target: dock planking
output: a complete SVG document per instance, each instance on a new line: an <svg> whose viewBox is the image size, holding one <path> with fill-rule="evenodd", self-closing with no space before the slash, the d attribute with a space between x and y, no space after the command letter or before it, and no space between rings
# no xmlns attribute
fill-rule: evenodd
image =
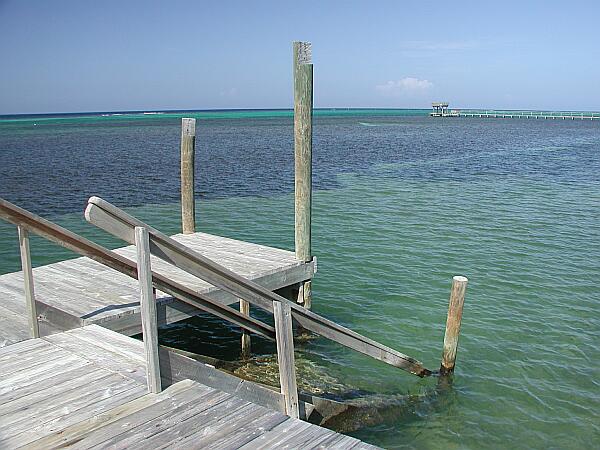
<svg viewBox="0 0 600 450"><path fill-rule="evenodd" d="M142 342L95 325L89 326L35 339L26 340L0 349L0 448L17 448L40 449L63 447L82 448L206 448L216 449L251 448L343 448L372 449L377 448L358 440L291 417L195 381L183 380L175 382L158 394L147 393L144 352Z"/></svg>
<svg viewBox="0 0 600 450"><path fill-rule="evenodd" d="M141 326L138 281L124 274L119 273L87 257L82 257L38 267L33 269L36 300L44 306L38 307L38 313L45 319L40 322L42 334L49 334L49 329L62 330L84 325L97 324L128 335L138 334L141 330ZM233 271L271 290L275 290L296 285L313 277L315 263L296 260L293 252L199 232L185 235L179 234L172 237L176 240ZM0 297L2 301L0 315L0 347L28 338L28 325L26 313L22 271L0 275ZM230 304L240 301L232 295L153 256L150 261L154 270L224 304ZM159 325L180 321L199 313L198 309L177 300L163 292L157 291L157 312ZM136 261L135 246L127 246L114 251L131 260Z"/></svg>

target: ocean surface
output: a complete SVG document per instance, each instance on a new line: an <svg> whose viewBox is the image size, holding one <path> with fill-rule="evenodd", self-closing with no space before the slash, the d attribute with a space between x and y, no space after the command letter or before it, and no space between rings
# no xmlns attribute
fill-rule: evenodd
<svg viewBox="0 0 600 450"><path fill-rule="evenodd" d="M414 357L435 370L439 365L452 275L466 275L469 279L455 375L450 385L438 385L437 379L420 379L320 338L301 344L297 356L305 368L299 374L340 397L358 396L386 407L364 419L368 425L351 435L385 448L495 448L584 449L600 447L600 122L510 119L430 118L423 110L317 110L314 119L314 183L313 248L320 266L313 284L313 306L317 312ZM112 248L122 244L84 222L82 212L89 196L98 194L167 233L179 232L179 151L180 117L197 117L197 224L202 231L293 250L293 128L291 111L281 110L77 116L0 117L0 196ZM223 359L234 360L239 357L239 330L205 316L161 330L161 342ZM0 273L20 270L16 229L0 222ZM71 253L37 238L31 241L35 266L75 256ZM274 345L253 336L253 350L266 359L275 352Z"/></svg>

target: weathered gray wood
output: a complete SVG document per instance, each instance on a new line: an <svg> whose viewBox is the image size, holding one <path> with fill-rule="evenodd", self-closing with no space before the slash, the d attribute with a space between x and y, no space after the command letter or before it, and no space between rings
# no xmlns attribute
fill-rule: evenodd
<svg viewBox="0 0 600 450"><path fill-rule="evenodd" d="M21 226L18 226L18 233L22 268L24 279L24 288L26 305L26 309L29 327L30 336L36 338L40 336L39 329L36 306L32 268L30 250L30 244L28 230Z"/></svg>
<svg viewBox="0 0 600 450"><path fill-rule="evenodd" d="M294 65L293 69L294 83L294 132L295 154L295 240L296 256L299 260L308 261L312 258L311 251L311 217L312 195L312 119L313 97L313 67L311 63L311 44L304 42L293 42L293 57Z"/></svg>
<svg viewBox="0 0 600 450"><path fill-rule="evenodd" d="M304 42L293 42L294 76L294 132L295 154L295 250L297 259L308 262L312 257L311 241L312 237L312 126L313 100L313 69L311 53L311 44ZM302 284L300 291L302 303L305 308L310 309L312 304L312 292L310 281Z"/></svg>
<svg viewBox="0 0 600 450"><path fill-rule="evenodd" d="M454 276L452 283L444 341L442 359L440 370L441 375L451 374L454 370L461 322L465 295L468 279L463 276Z"/></svg>
<svg viewBox="0 0 600 450"><path fill-rule="evenodd" d="M114 396L131 389L139 388L139 384L132 380L121 377L114 373L106 377L76 388L51 399L35 404L35 408L30 407L11 414L0 423L0 434L4 437L14 436L25 431L31 426L32 422L43 423L59 415L66 415L95 402Z"/></svg>
<svg viewBox="0 0 600 450"><path fill-rule="evenodd" d="M289 417L299 418L298 393L296 378L293 336L291 309L289 303L273 302L275 327L276 331L277 353L280 379L281 391L285 399L286 413Z"/></svg>
<svg viewBox="0 0 600 450"><path fill-rule="evenodd" d="M195 155L195 135L196 119L190 118L182 118L181 145L181 197L182 219L182 229L184 234L195 233L195 188L194 177Z"/></svg>
<svg viewBox="0 0 600 450"><path fill-rule="evenodd" d="M35 233L66 248L93 259L133 278L137 278L137 268L134 262L115 253L93 242L35 215L0 198L0 217L18 226L22 226ZM265 336L270 339L274 339L274 328L257 320L243 315L234 309L226 306L221 305L205 295L198 293L187 287L171 281L161 275L153 274L154 283L157 288L185 302L216 315L249 330Z"/></svg>
<svg viewBox="0 0 600 450"><path fill-rule="evenodd" d="M231 396L220 396L210 401L181 406L172 410L170 414L158 417L148 421L132 429L125 435L117 435L92 448L136 449L159 448L163 445L170 443L183 435L193 432L195 424L206 426L207 419L217 414L229 411L234 411L241 407L249 404Z"/></svg>
<svg viewBox="0 0 600 450"><path fill-rule="evenodd" d="M70 448L88 448L101 443L116 436L121 435L146 422L169 413L180 406L195 402L205 402L221 394L217 391L203 388L196 383L184 381L165 389L162 395L145 395L130 402L118 405L112 409L73 423L59 432L55 432L33 442L31 448L39 449L52 448L59 446L70 446Z"/></svg>
<svg viewBox="0 0 600 450"><path fill-rule="evenodd" d="M431 375L431 371L423 367L422 363L416 360L333 322L298 305L233 272L133 217L111 204L97 197L90 197L86 212L86 219L95 225L130 243L133 239L133 229L137 226L143 226L148 229L150 236L150 247L152 254L241 298L272 313L274 301L286 302L290 304L295 319L305 328L353 349L394 366L401 368L421 377Z"/></svg>
<svg viewBox="0 0 600 450"><path fill-rule="evenodd" d="M251 351L251 339L249 334L244 330L242 330L241 343L241 356L245 359L250 357ZM239 302L240 312L248 316L250 315L250 303L240 298Z"/></svg>
<svg viewBox="0 0 600 450"><path fill-rule="evenodd" d="M292 418L289 419L276 426L270 431L258 437L252 441L239 448L241 449L248 450L271 449L275 449L282 448L286 440L291 439L295 436L304 433L315 425Z"/></svg>
<svg viewBox="0 0 600 450"><path fill-rule="evenodd" d="M90 326L19 344L14 347L23 352L59 349L58 357L54 360L44 353L43 372L34 367L20 371L22 377L5 371L7 366L0 364L0 404L0 448L26 448L41 449L68 446L72 448L118 448L137 449L170 447L189 448L236 448L256 442L262 448L296 447L305 442L318 445L329 442L343 442L331 432L262 407L236 396L245 392L243 387L253 385L238 379L239 384L234 396L188 380L174 385L155 395L145 395L145 377L138 381L125 375L131 368L143 365L143 343L96 326ZM176 358L167 358L170 376L175 379L191 371ZM20 353L7 348L0 350L0 361L7 361L7 356ZM279 430L275 435L270 433L287 423L292 425ZM8 382L9 391L1 391L3 382ZM69 364L56 365L56 360L67 360ZM42 375L37 386L36 375ZM64 356L65 349L71 356ZM269 435L269 439L259 439Z"/></svg>
<svg viewBox="0 0 600 450"><path fill-rule="evenodd" d="M138 275L138 279L140 290L141 315L146 361L147 380L149 392L153 393L157 393L162 390L161 383L160 368L160 364L158 352L158 333L156 311L156 302L152 285L152 272L150 260L149 237L147 229L143 227L135 227L135 243L137 251Z"/></svg>
<svg viewBox="0 0 600 450"><path fill-rule="evenodd" d="M261 385L247 380L243 380L233 375L221 371L207 364L201 363L190 358L161 348L159 351L161 360L163 383L170 384L186 379L195 380L205 385L228 393L247 401L281 412L285 412L285 405L283 397L280 393Z"/></svg>

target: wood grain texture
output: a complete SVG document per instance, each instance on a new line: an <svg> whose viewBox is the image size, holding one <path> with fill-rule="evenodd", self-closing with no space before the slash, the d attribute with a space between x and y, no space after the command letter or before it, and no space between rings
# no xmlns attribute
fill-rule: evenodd
<svg viewBox="0 0 600 450"><path fill-rule="evenodd" d="M277 352L280 380L281 392L284 397L286 408L286 412L290 417L299 418L298 390L297 385L295 365L293 335L291 308L288 303L274 302L273 304L275 325L277 341Z"/></svg>
<svg viewBox="0 0 600 450"><path fill-rule="evenodd" d="M241 357L244 359L249 358L251 354L251 339L249 334L244 330L242 330L241 343ZM250 316L250 303L240 298L239 302L240 312L245 315Z"/></svg>
<svg viewBox="0 0 600 450"><path fill-rule="evenodd" d="M294 55L294 135L295 157L295 246L297 259L308 262L311 258L311 230L312 188L312 127L313 93L313 64L307 64L302 56L305 43L295 41L293 45Z"/></svg>
<svg viewBox="0 0 600 450"><path fill-rule="evenodd" d="M158 349L158 333L156 309L156 301L152 285L152 270L150 260L149 237L147 229L143 227L135 227L135 243L137 251L138 279L140 290L141 316L146 364L147 381L149 392L154 393L159 393L162 389L161 385L160 364Z"/></svg>
<svg viewBox="0 0 600 450"><path fill-rule="evenodd" d="M196 119L190 118L182 118L181 147L181 201L182 223L182 229L184 234L190 234L195 232L195 183L194 179L195 169L195 137Z"/></svg>
<svg viewBox="0 0 600 450"><path fill-rule="evenodd" d="M463 310L464 300L468 279L462 276L453 277L444 340L441 366L440 369L440 375L448 375L454 371L461 323Z"/></svg>
<svg viewBox="0 0 600 450"><path fill-rule="evenodd" d="M144 346L142 342L97 326L93 325L28 341L0 349L0 448L17 448L40 449L69 447L74 449L103 448L141 449L152 448L314 448L332 445L356 448L369 447L359 441L299 420L239 397L251 383L237 379L238 387L233 395L188 379L181 379L157 394L148 394L144 374ZM184 365L177 356L166 359L170 378L176 379L194 371L187 357ZM207 378L219 378L212 372L201 372ZM14 358L22 353L30 358ZM192 362L199 366L209 367L197 362ZM272 395L281 395L267 389ZM141 376L130 374L137 371ZM260 395L257 389L253 395Z"/></svg>
<svg viewBox="0 0 600 450"><path fill-rule="evenodd" d="M34 288L34 283L31 260L29 234L26 228L18 226L18 232L20 252L22 268L24 279L24 287L26 310L26 314L28 321L30 337L36 338L40 336L38 321Z"/></svg>

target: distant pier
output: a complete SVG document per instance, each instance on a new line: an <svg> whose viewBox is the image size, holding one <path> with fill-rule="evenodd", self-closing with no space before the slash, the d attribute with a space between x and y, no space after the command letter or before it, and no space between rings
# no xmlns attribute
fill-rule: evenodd
<svg viewBox="0 0 600 450"><path fill-rule="evenodd" d="M448 110L449 102L434 102L432 105L432 111L429 116L436 117L461 117L484 118L501 118L538 119L569 120L600 120L600 112L585 112L563 111L532 111L500 110L468 109L462 110L454 109Z"/></svg>

